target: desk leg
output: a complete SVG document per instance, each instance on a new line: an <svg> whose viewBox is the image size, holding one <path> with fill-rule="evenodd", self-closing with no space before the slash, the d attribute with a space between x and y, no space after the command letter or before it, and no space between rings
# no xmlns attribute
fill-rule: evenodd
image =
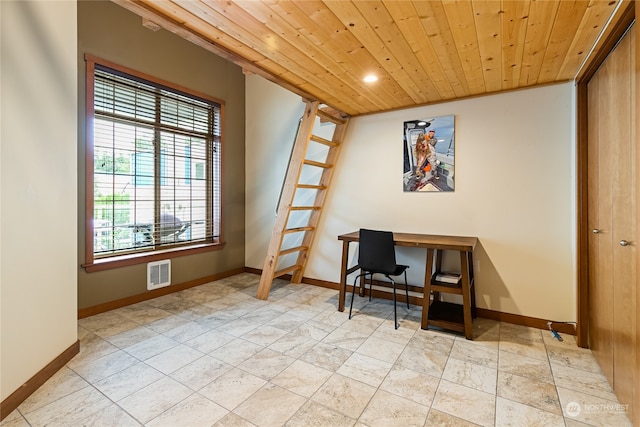
<svg viewBox="0 0 640 427"><path fill-rule="evenodd" d="M343 241L342 253L341 274L339 293L339 297L338 310L342 313L344 310L345 302L346 284L347 272L347 268L349 249L349 241Z"/></svg>
<svg viewBox="0 0 640 427"><path fill-rule="evenodd" d="M461 281L463 300L464 331L466 339L473 340L472 310L472 305L470 273L470 268L469 263L470 259L465 251L460 251L461 275Z"/></svg>
<svg viewBox="0 0 640 427"><path fill-rule="evenodd" d="M471 295L471 299L472 317L475 318L477 317L476 303L475 286L474 272L473 261L473 253L470 251L468 254L469 277L470 283Z"/></svg>
<svg viewBox="0 0 640 427"><path fill-rule="evenodd" d="M427 252L425 270L424 286L423 297L423 305L421 323L421 328L426 330L428 327L428 321L430 302L431 286L431 282L433 270L434 249L428 247Z"/></svg>

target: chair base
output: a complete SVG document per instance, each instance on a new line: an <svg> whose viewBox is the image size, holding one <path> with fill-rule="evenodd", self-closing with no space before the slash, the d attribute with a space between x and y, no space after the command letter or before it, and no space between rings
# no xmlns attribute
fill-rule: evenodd
<svg viewBox="0 0 640 427"><path fill-rule="evenodd" d="M349 315L349 319L353 318L352 317L353 302L355 297L355 292L357 280L361 277L364 277L364 284L366 289L366 277L370 275L369 300L370 302L372 297L373 275L371 272L364 272L364 273L357 275L354 281L352 292L352 296L350 306ZM394 324L396 330L399 326L397 319L397 302L396 287L396 283L389 275L385 275L392 285L393 291L394 313ZM407 280L406 273L406 266L403 271L405 281L404 285L405 289L406 297L407 308L410 309Z"/></svg>

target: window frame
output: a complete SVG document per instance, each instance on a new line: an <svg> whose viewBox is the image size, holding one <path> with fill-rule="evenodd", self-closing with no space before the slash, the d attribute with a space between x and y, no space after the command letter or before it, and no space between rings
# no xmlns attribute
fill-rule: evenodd
<svg viewBox="0 0 640 427"><path fill-rule="evenodd" d="M202 93L178 85L85 53L86 70L85 135L85 239L85 261L82 267L88 272L100 271L155 261L223 249L225 244L223 218L224 197L223 193L224 159L224 144L225 134L224 129L225 105L224 101ZM220 176L218 184L219 201L220 205L218 227L220 232L217 238L211 237L204 241L167 248L146 250L96 258L94 254L94 126L94 80L96 65L114 70L182 94L202 99L219 105L220 113L220 123L219 164Z"/></svg>

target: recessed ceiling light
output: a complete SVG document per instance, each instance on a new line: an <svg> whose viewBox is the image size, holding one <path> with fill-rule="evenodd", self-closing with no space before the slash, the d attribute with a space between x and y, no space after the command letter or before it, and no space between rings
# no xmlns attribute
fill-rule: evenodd
<svg viewBox="0 0 640 427"><path fill-rule="evenodd" d="M379 78L375 75L371 74L369 75L368 75L362 80L367 83L372 83L377 81L378 79Z"/></svg>

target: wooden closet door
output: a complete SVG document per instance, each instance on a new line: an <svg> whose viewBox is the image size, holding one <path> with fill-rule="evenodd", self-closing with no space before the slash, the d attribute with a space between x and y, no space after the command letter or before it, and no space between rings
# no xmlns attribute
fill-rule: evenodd
<svg viewBox="0 0 640 427"><path fill-rule="evenodd" d="M589 83L589 138L588 142L589 172L589 225L593 231L589 245L590 268L589 277L589 290L590 314L589 341L595 356L622 403L631 403L634 397L636 352L636 263L635 148L635 29L631 29L615 49Z"/></svg>
<svg viewBox="0 0 640 427"><path fill-rule="evenodd" d="M616 167L613 176L613 295L614 320L613 341L614 365L614 388L621 401L630 403L633 397L634 379L632 374L635 363L635 294L636 290L635 251L635 192L634 188L635 174L635 145L633 141L633 118L635 114L633 92L635 88L633 66L635 62L635 49L631 49L635 38L633 29L617 47L612 58L613 78L613 92L617 94L615 108L620 113L616 118L617 128L615 150Z"/></svg>

